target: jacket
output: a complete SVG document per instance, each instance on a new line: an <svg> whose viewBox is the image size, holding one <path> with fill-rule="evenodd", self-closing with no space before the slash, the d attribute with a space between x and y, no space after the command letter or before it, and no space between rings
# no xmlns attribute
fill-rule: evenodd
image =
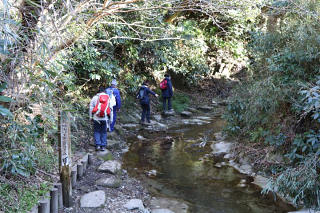
<svg viewBox="0 0 320 213"><path fill-rule="evenodd" d="M167 88L164 90L162 90L162 97L165 98L169 98L173 96L172 83L170 79L171 78L165 77L165 80L167 80Z"/></svg>
<svg viewBox="0 0 320 213"><path fill-rule="evenodd" d="M150 99L149 94L151 94L155 96L156 94L152 91L145 85L142 85L139 90L137 96L137 98L141 89L145 89L145 91L143 99L140 100L140 103L143 104L150 104Z"/></svg>
<svg viewBox="0 0 320 213"><path fill-rule="evenodd" d="M114 87L109 87L105 90L107 91L108 89L112 89L113 93L113 94L115 97L116 105L114 107L119 110L121 107L121 98L119 89L118 89Z"/></svg>

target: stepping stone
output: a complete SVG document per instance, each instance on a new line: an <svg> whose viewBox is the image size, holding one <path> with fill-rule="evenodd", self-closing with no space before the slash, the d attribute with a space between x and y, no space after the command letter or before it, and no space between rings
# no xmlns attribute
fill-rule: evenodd
<svg viewBox="0 0 320 213"><path fill-rule="evenodd" d="M107 148L116 148L120 147L120 143L122 143L118 140L107 140Z"/></svg>
<svg viewBox="0 0 320 213"><path fill-rule="evenodd" d="M97 158L98 158L105 161L110 160L114 159L113 158L112 153L108 150L106 149L105 151L101 151L97 152Z"/></svg>
<svg viewBox="0 0 320 213"><path fill-rule="evenodd" d="M105 162L99 166L98 171L102 172L106 172L114 174L118 171L121 170L121 163L118 161L114 160L110 160Z"/></svg>
<svg viewBox="0 0 320 213"><path fill-rule="evenodd" d="M153 117L156 121L160 122L162 118L161 115L154 115Z"/></svg>
<svg viewBox="0 0 320 213"><path fill-rule="evenodd" d="M126 124L122 125L122 127L128 130L133 130L137 129L139 125L137 124L131 123Z"/></svg>
<svg viewBox="0 0 320 213"><path fill-rule="evenodd" d="M198 119L184 119L182 120L183 124L190 125L198 125L209 124L210 122L211 121L207 121Z"/></svg>
<svg viewBox="0 0 320 213"><path fill-rule="evenodd" d="M111 177L107 178L102 178L96 181L96 184L99 186L103 186L111 188L116 188L120 187L121 183L121 181L115 177Z"/></svg>
<svg viewBox="0 0 320 213"><path fill-rule="evenodd" d="M150 211L152 212L150 213L176 213L168 209L154 209Z"/></svg>
<svg viewBox="0 0 320 213"><path fill-rule="evenodd" d="M102 207L105 203L106 198L105 193L104 191L100 190L98 191L96 191L88 193L82 196L80 200L80 205L83 209L85 207L88 208L93 208Z"/></svg>
<svg viewBox="0 0 320 213"><path fill-rule="evenodd" d="M163 115L168 116L174 116L175 115L175 111L165 111L163 114Z"/></svg>
<svg viewBox="0 0 320 213"><path fill-rule="evenodd" d="M187 111L183 111L179 114L181 114L181 116L186 117L191 117L192 116L192 112Z"/></svg>
<svg viewBox="0 0 320 213"><path fill-rule="evenodd" d="M219 104L214 100L212 100L212 104L213 106L217 106Z"/></svg>
<svg viewBox="0 0 320 213"><path fill-rule="evenodd" d="M212 153L215 154L229 153L231 149L232 145L232 143L221 141L217 143L211 145L211 147L213 151Z"/></svg>
<svg viewBox="0 0 320 213"><path fill-rule="evenodd" d="M143 204L142 200L138 199L132 199L128 201L124 206L126 209L131 210L138 209L143 211L145 209Z"/></svg>
<svg viewBox="0 0 320 213"><path fill-rule="evenodd" d="M194 108L190 107L189 108L188 106L187 111L193 112L191 113L195 113L199 111L198 110Z"/></svg>
<svg viewBox="0 0 320 213"><path fill-rule="evenodd" d="M212 111L214 108L210 106L205 105L203 106L199 106L198 109L206 112Z"/></svg>

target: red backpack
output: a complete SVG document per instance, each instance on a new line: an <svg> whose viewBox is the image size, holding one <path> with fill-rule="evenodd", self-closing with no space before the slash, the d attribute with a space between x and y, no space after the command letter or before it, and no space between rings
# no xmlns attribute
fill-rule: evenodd
<svg viewBox="0 0 320 213"><path fill-rule="evenodd" d="M163 90L167 89L167 80L165 79L161 81L160 84L160 89Z"/></svg>
<svg viewBox="0 0 320 213"><path fill-rule="evenodd" d="M105 117L107 115L109 116L111 111L109 101L110 99L108 95L104 93L103 93L101 94L100 94L98 99L97 102L97 103L92 111L92 114L94 114L99 117Z"/></svg>

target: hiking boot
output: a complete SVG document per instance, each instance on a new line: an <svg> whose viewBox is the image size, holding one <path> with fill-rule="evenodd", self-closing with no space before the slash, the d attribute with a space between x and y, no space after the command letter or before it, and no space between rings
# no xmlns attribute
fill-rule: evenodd
<svg viewBox="0 0 320 213"><path fill-rule="evenodd" d="M100 151L101 147L100 146L96 146L96 151Z"/></svg>
<svg viewBox="0 0 320 213"><path fill-rule="evenodd" d="M101 147L100 151L105 151L105 147Z"/></svg>

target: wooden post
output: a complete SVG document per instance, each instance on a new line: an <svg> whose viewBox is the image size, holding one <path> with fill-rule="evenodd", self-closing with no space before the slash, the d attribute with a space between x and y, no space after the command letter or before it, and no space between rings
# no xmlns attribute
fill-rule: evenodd
<svg viewBox="0 0 320 213"><path fill-rule="evenodd" d="M66 207L71 207L72 205L72 196L71 175L71 164L72 166L71 159L71 143L70 136L71 132L70 127L70 117L69 113L64 111L60 111L59 114L59 134L60 132L59 141L59 157L60 175L60 179L62 184L63 204Z"/></svg>
<svg viewBox="0 0 320 213"><path fill-rule="evenodd" d="M79 181L82 177L83 175L83 165L82 164L78 164L77 167L77 177Z"/></svg>
<svg viewBox="0 0 320 213"><path fill-rule="evenodd" d="M50 213L50 205L48 201L49 200L41 200L40 202L39 200L39 205L38 212L41 213Z"/></svg>
<svg viewBox="0 0 320 213"><path fill-rule="evenodd" d="M57 188L58 192L58 207L59 213L63 208L63 201L62 188L62 184L60 183L56 183L55 182L54 187Z"/></svg>
<svg viewBox="0 0 320 213"><path fill-rule="evenodd" d="M94 161L93 158L93 154L88 154L88 163L89 165L93 165Z"/></svg>
<svg viewBox="0 0 320 213"><path fill-rule="evenodd" d="M82 162L83 166L83 172L85 175L87 168L87 161L83 160Z"/></svg>
<svg viewBox="0 0 320 213"><path fill-rule="evenodd" d="M50 213L58 213L58 189L56 188L52 188L50 191L50 197L51 195L50 202Z"/></svg>
<svg viewBox="0 0 320 213"><path fill-rule="evenodd" d="M77 180L77 170L72 170L71 177L71 181L73 189L74 188L76 184Z"/></svg>

